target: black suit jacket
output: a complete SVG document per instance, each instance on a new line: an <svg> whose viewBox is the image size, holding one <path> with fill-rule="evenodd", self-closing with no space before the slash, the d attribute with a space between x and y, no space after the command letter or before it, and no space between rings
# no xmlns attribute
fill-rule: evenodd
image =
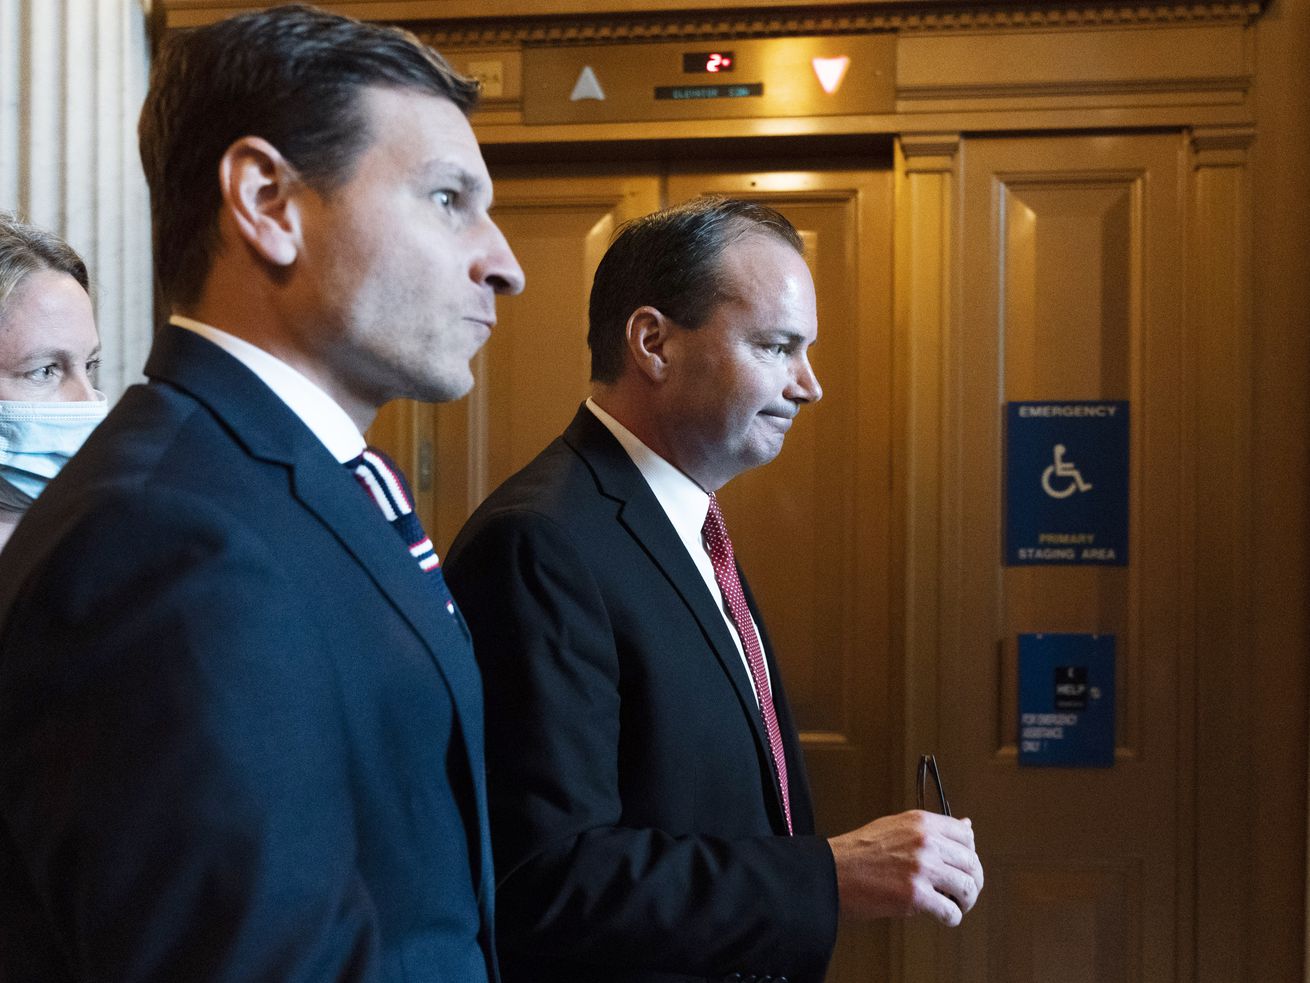
<svg viewBox="0 0 1310 983"><path fill-rule="evenodd" d="M763 637L788 763L795 837L788 837L760 717L745 667L715 601L648 485L619 443L584 406L564 435L487 499L456 538L447 559L447 576L472 629L487 698L489 791L498 868L499 939L506 981L649 982L713 978L821 980L836 936L837 901L834 865L827 842L815 836L801 752L768 637Z"/></svg>
<svg viewBox="0 0 1310 983"><path fill-rule="evenodd" d="M354 479L271 391L235 359L193 333L169 326L159 337L146 369L151 384L132 388L23 521L0 560L0 980L27 981L463 981L494 978L491 869L482 765L481 692L466 630Z"/></svg>

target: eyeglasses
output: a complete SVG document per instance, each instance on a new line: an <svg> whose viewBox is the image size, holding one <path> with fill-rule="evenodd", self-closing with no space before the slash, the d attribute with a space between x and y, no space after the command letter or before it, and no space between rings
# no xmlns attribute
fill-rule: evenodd
<svg viewBox="0 0 1310 983"><path fill-rule="evenodd" d="M947 817L952 816L949 804L944 792L939 771L934 755L925 753L920 756L917 771L917 805L920 810L925 809L928 801L928 780L931 775L932 784L935 788L938 807L934 810Z"/></svg>

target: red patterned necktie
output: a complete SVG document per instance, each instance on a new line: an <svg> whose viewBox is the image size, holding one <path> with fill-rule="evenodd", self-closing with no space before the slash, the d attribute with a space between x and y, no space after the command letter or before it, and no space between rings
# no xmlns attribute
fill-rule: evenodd
<svg viewBox="0 0 1310 983"><path fill-rule="evenodd" d="M754 685L781 794L789 835L793 832L790 808L787 770L780 730L765 665L761 642L753 624L737 570L733 548L715 495L709 495L709 508L702 530L717 581L727 602L732 619L738 630Z"/></svg>

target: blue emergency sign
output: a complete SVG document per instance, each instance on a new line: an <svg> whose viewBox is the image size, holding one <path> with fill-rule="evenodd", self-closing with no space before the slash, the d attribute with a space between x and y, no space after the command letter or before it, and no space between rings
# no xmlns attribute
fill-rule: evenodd
<svg viewBox="0 0 1310 983"><path fill-rule="evenodd" d="M1115 699L1115 639L1113 635L1044 633L1019 635L1019 698L1018 761L1021 766L1108 767L1114 764Z"/></svg>
<svg viewBox="0 0 1310 983"><path fill-rule="evenodd" d="M1073 402L1010 402L1007 407L1005 561L1007 565L1060 564L1126 565L1128 561L1129 479L1129 405L1127 401L1077 401Z"/></svg>

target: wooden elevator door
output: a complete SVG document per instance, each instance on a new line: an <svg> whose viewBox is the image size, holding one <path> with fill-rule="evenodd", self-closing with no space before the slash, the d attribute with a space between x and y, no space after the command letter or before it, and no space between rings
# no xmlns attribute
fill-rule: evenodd
<svg viewBox="0 0 1310 983"><path fill-rule="evenodd" d="M732 482L720 496L739 556L765 613L800 727L822 832L836 833L908 804L891 801L895 758L888 752L896 727L889 691L890 368L892 172L885 158L844 168L705 166L677 169L655 164L551 166L552 177L526 164L495 168L496 217L525 270L528 285L522 296L500 300L498 327L475 363L476 388L466 400L433 408L400 403L388 408L373 435L419 469L419 507L439 550L444 549L481 499L561 432L588 391L587 302L592 275L616 227L627 219L708 191L761 200L785 213L801 231L817 287L820 337L811 358L825 390L823 401L802 413L779 459ZM844 929L829 977L834 983L887 977L891 959L887 926Z"/></svg>
<svg viewBox="0 0 1310 983"><path fill-rule="evenodd" d="M928 420L941 408L940 445L928 426L907 431L906 484L939 489L937 503L919 501L941 517L936 548L918 561L939 571L940 603L917 627L922 646L906 655L921 681L906 736L939 756L953 807L974 820L988 882L978 906L958 932L916 922L905 925L907 979L992 983L1158 983L1191 978L1194 831L1193 721L1188 712L1196 673L1188 619L1190 550L1184 517L1196 507L1188 492L1187 430L1190 405L1182 302L1183 251L1182 140L1172 133L1121 137L973 138L963 144L959 196L960 311L936 358L908 370L909 417ZM1129 563L1125 566L1003 566L1005 403L1027 401L1124 400L1130 404ZM1114 765L1108 768L1024 767L1018 761L1017 636L1037 632L1099 633L1116 636Z"/></svg>
<svg viewBox="0 0 1310 983"><path fill-rule="evenodd" d="M899 192L888 160L816 165L600 164L496 169L497 217L528 275L525 294L502 301L500 324L475 365L477 384L470 398L434 409L399 403L379 421L378 436L420 473L420 507L440 550L484 496L561 431L587 392L586 305L592 274L618 223L707 191L760 199L787 213L804 237L819 302L819 341L812 354L825 399L802 414L777 461L732 481L722 495L726 518L769 625L800 725L822 830L831 833L907 807L913 756L936 750L954 806L976 822L988 884L976 911L954 932L924 920L843 929L829 983L877 979L1006 983L1126 983L1190 978L1195 891L1193 799L1184 778L1193 767L1194 723L1185 711L1194 665L1184 599L1192 557L1178 517L1195 506L1186 492L1184 355L1179 312L1182 219L1177 137L1132 136L966 140L942 241L893 237L892 221L931 207L931 196L907 177ZM1001 565L1002 416L1005 400L1127 399L1132 409L1130 567L1008 568ZM1100 771L1016 767L1016 635L1028 631L1111 632L1118 650L1116 765ZM939 337L914 325L934 291L924 252L952 273L946 332Z"/></svg>

